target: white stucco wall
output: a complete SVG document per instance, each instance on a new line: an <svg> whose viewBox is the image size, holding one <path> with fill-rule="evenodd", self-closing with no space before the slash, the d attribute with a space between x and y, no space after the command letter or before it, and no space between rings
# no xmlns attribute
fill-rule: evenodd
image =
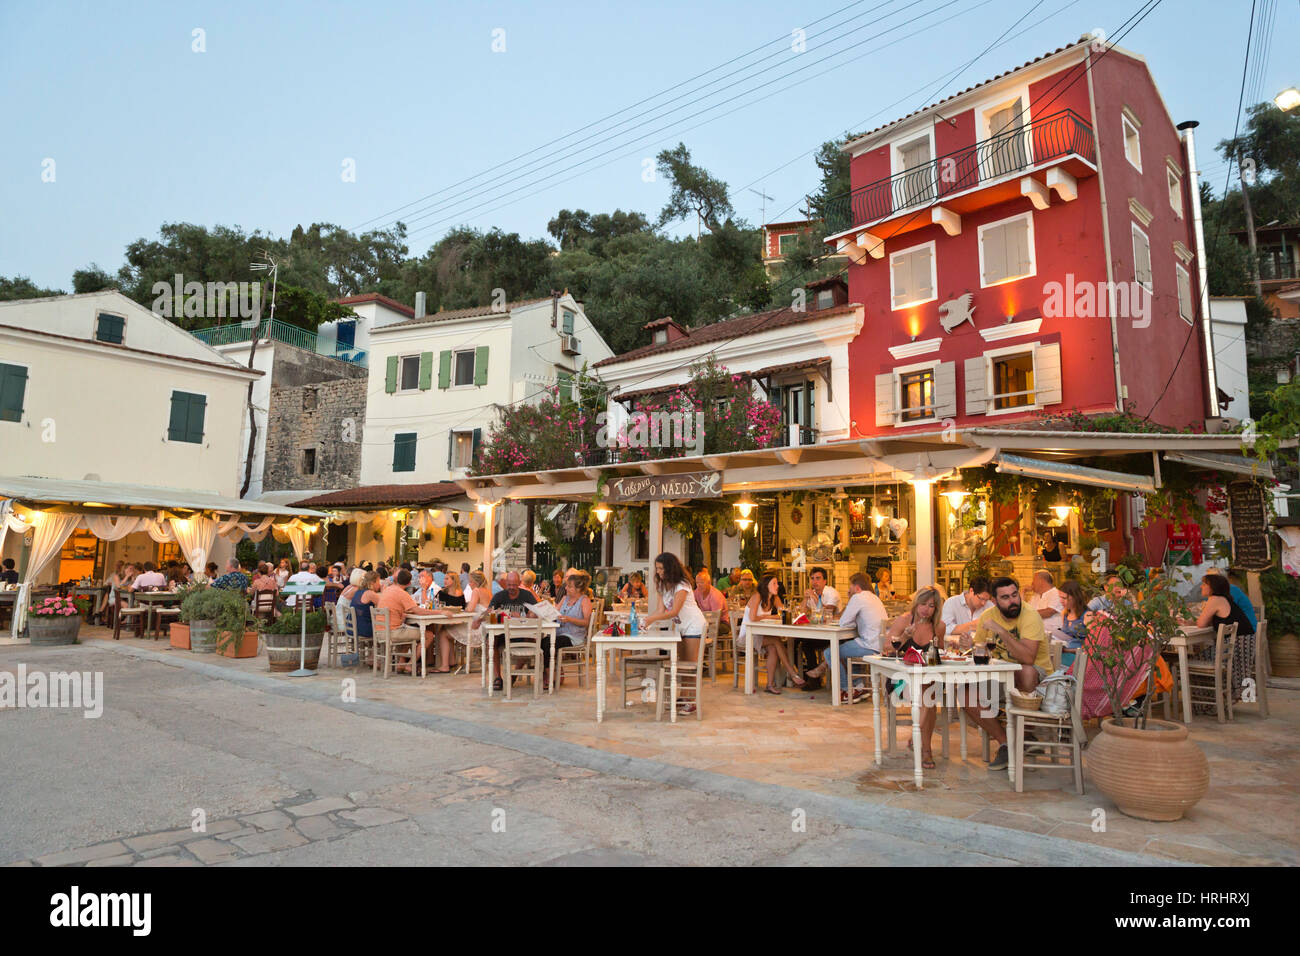
<svg viewBox="0 0 1300 956"><path fill-rule="evenodd" d="M1250 416L1246 343L1245 339L1246 327L1245 299L1237 297L1210 297L1210 311L1218 387L1233 398L1231 405L1220 414L1243 421Z"/></svg>

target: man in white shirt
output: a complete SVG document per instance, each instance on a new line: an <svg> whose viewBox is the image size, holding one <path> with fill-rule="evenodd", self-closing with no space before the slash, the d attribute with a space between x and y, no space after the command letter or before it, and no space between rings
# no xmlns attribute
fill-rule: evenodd
<svg viewBox="0 0 1300 956"><path fill-rule="evenodd" d="M315 566L304 563L298 572L291 575L287 580L287 584L324 584L323 580L311 569ZM290 608L296 606L298 595L290 594L285 601ZM314 596L309 596L310 600L314 605Z"/></svg>
<svg viewBox="0 0 1300 956"><path fill-rule="evenodd" d="M836 590L827 584L827 573L822 567L815 567L811 570L809 578L810 586L805 595L805 607L809 610L826 610L839 609L841 605L841 600Z"/></svg>
<svg viewBox="0 0 1300 956"><path fill-rule="evenodd" d="M164 588L168 583L165 575L158 571L153 562L146 562L143 566L143 570L134 580L131 585L132 590L139 591L147 587Z"/></svg>
<svg viewBox="0 0 1300 956"><path fill-rule="evenodd" d="M978 618L990 599L991 590L989 578L982 576L977 576L971 579L969 587L963 593L951 596L944 602L941 613L941 618L945 626L945 634L963 636L972 635L978 624Z"/></svg>
<svg viewBox="0 0 1300 956"><path fill-rule="evenodd" d="M854 627L857 637L841 644L839 650L841 677L841 699L847 701L848 695L847 658L879 655L882 633L888 618L888 614L883 604L871 589L869 579L860 571L850 578L850 598L840 618L840 627ZM829 647L823 652L824 662L806 672L805 677L821 677L830 668L831 652ZM860 685L852 691L855 699L866 693L865 686Z"/></svg>
<svg viewBox="0 0 1300 956"><path fill-rule="evenodd" d="M1051 573L1045 570L1035 571L1030 588L1031 592L1027 601L1028 607L1036 611L1042 619L1045 631L1049 634L1062 626L1064 605L1063 598L1059 591L1054 585Z"/></svg>

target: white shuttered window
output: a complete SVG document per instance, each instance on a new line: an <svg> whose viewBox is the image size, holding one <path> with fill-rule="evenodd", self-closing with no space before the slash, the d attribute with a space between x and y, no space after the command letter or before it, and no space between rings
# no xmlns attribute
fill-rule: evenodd
<svg viewBox="0 0 1300 956"><path fill-rule="evenodd" d="M981 274L981 285L985 287L1033 275L1036 271L1032 221L1032 214L1027 213L980 227L979 231Z"/></svg>
<svg viewBox="0 0 1300 956"><path fill-rule="evenodd" d="M892 309L898 309L930 301L936 299L935 256L935 242L930 243L892 254L890 258Z"/></svg>

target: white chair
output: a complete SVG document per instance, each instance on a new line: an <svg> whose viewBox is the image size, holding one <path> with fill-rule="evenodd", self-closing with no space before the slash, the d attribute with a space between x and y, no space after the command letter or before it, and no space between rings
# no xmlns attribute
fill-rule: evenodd
<svg viewBox="0 0 1300 956"><path fill-rule="evenodd" d="M512 700L513 677L531 677L535 699L540 695L542 680L544 656L542 646L543 635L541 622L537 620L520 620L508 619L505 624L505 643L502 650L505 699ZM531 666L525 666L518 662L531 662Z"/></svg>
<svg viewBox="0 0 1300 956"><path fill-rule="evenodd" d="M333 622L326 636L328 654L327 659L329 666L334 667L341 666L341 653L358 653L355 610L349 605L345 605L342 610L342 627L338 626L337 621Z"/></svg>
<svg viewBox="0 0 1300 956"><path fill-rule="evenodd" d="M1188 661L1189 699L1194 703L1214 703L1216 710L1217 721L1223 724L1226 720L1233 720L1233 661L1237 637L1237 624L1219 624L1216 635L1213 659L1208 661L1196 660Z"/></svg>
<svg viewBox="0 0 1300 956"><path fill-rule="evenodd" d="M584 690L588 688L592 651L594 646L593 639L600 631L600 616L599 611L603 602L598 599L592 603L592 612L589 618L584 643L580 646L560 648L556 654L556 686L561 685L567 669L578 669L580 684Z"/></svg>
<svg viewBox="0 0 1300 956"><path fill-rule="evenodd" d="M1057 714L1017 707L1012 700L1006 708L1008 723L1008 742L1015 757L1015 792L1023 792L1023 777L1027 761L1032 760L1029 766L1036 769L1072 769L1077 793L1084 794L1083 773L1081 753L1087 741L1082 722L1083 691L1088 659L1086 654L1078 653L1075 659L1074 669L1075 685L1068 712ZM1025 731L1033 727L1035 739L1027 742Z"/></svg>
<svg viewBox="0 0 1300 956"><path fill-rule="evenodd" d="M391 667L400 653L410 654L411 670L414 672L418 654L418 647L421 636L419 631L399 624L397 628L392 627L392 617L394 612L387 608L373 607L371 611L374 639L374 652L372 656L372 673L378 672L379 658L382 653L385 679L390 676Z"/></svg>
<svg viewBox="0 0 1300 956"><path fill-rule="evenodd" d="M1257 624L1255 636L1255 663L1254 674L1256 701L1258 705L1260 718L1268 718L1269 710L1267 693L1268 679L1268 658L1267 621L1261 614L1257 616Z"/></svg>
<svg viewBox="0 0 1300 956"><path fill-rule="evenodd" d="M698 721L702 718L702 706L701 695L706 654L702 645L698 650L698 656L696 662L684 662L679 659L677 669L677 689L676 702L679 706L685 699L694 705L694 715ZM671 663L669 659L662 659L659 665L657 673L656 720L661 720L666 699L671 691ZM719 612L705 612L708 627L705 638L715 640Z"/></svg>
<svg viewBox="0 0 1300 956"><path fill-rule="evenodd" d="M627 707L627 693L629 689L639 688L647 676L657 673L661 663L668 660L668 653L661 651L656 651L651 653L634 653L623 656L620 662L621 670L621 701L623 709ZM660 622L648 629L642 628L642 634L654 630L662 630L667 628L667 622ZM656 685L656 699L661 696L662 688Z"/></svg>

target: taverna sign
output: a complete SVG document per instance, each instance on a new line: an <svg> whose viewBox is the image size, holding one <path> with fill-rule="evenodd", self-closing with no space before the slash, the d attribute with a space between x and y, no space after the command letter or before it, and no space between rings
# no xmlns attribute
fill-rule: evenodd
<svg viewBox="0 0 1300 956"><path fill-rule="evenodd" d="M611 480L609 487L608 502L613 503L690 498L720 497L722 488L722 475L716 471L701 471L670 475L651 475L623 477Z"/></svg>

